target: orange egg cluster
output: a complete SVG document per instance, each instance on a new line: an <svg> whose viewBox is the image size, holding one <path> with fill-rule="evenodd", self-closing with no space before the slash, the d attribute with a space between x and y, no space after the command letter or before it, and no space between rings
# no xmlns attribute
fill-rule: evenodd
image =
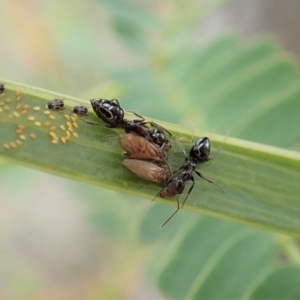
<svg viewBox="0 0 300 300"><path fill-rule="evenodd" d="M18 120L18 124L16 127L15 132L16 136L11 140L3 143L3 147L7 150L12 150L17 149L29 140L38 140L39 136L45 133L45 128L47 128L49 139L49 142L54 145L68 143L73 138L78 138L79 136L76 131L79 127L76 114L71 115L66 113L62 115L48 109L44 110L42 107L37 105L32 107L24 100L27 97L23 97L21 90L17 90L14 97L8 97L4 88L0 94L0 121L14 118ZM42 130L36 130L33 128L41 128Z"/></svg>

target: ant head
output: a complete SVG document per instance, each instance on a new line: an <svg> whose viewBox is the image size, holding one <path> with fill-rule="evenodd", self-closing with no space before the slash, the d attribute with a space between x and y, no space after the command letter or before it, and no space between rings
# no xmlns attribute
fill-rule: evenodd
<svg viewBox="0 0 300 300"><path fill-rule="evenodd" d="M94 99L90 100L92 107L97 116L105 122L110 124L113 125L117 125L123 121L124 119L124 112L122 108L121 108L117 99L108 100L99 98Z"/></svg>
<svg viewBox="0 0 300 300"><path fill-rule="evenodd" d="M150 135L152 142L160 147L167 148L171 148L171 143L167 137L162 130L158 129L153 129L155 130L151 131Z"/></svg>
<svg viewBox="0 0 300 300"><path fill-rule="evenodd" d="M207 161L209 160L210 150L210 139L207 137L203 137L194 142L192 149L190 151L190 158L194 161L198 163L202 163Z"/></svg>

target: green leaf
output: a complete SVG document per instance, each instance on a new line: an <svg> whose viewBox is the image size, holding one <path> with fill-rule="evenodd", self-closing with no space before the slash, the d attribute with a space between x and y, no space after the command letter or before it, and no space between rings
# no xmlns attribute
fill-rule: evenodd
<svg viewBox="0 0 300 300"><path fill-rule="evenodd" d="M76 99L29 87L6 82L6 94L1 96L0 131L0 156L11 161L51 173L115 190L140 196L152 200L161 188L139 179L122 166L122 152L118 144L116 133L102 126L93 126L80 121L68 120L71 106L82 103ZM299 197L300 155L296 153L239 140L228 138L220 155L215 159L199 168L206 177L214 180L226 191L222 194L216 187L198 178L194 189L184 208L192 209L201 213L265 229L300 236L300 201ZM44 113L45 103L56 96L65 98L66 107L65 111L51 113L55 120ZM171 165L179 166L185 161L174 139L174 147L169 153ZM191 141L191 136L181 128L175 125L157 121L173 132L176 137L186 137L187 141ZM209 135L216 153L216 147L221 145L224 138L219 136L202 132L195 132L196 136ZM71 133L70 139L67 143L63 143L61 138L66 137L66 130L61 130L69 128L68 122L72 123L72 129L78 137ZM53 145L50 130L52 126L56 128L54 132L58 139L58 143ZM176 205L176 199L163 199L156 200ZM16 133L19 124L25 127L23 134ZM91 112L88 120L99 121ZM24 104L29 106L28 112L23 116ZM184 147L188 150L191 146L191 142L186 142ZM15 95L21 90L21 100ZM109 139L100 140L110 135L116 136ZM45 122L50 122L49 126L45 126ZM34 117L33 122L27 118ZM33 133L37 138L31 139ZM22 143L19 147L16 140Z"/></svg>
<svg viewBox="0 0 300 300"><path fill-rule="evenodd" d="M300 298L300 290L299 283L300 269L298 266L290 265L279 267L268 272L262 279L256 287L251 294L248 299L288 299L290 300L295 299L295 300Z"/></svg>
<svg viewBox="0 0 300 300"><path fill-rule="evenodd" d="M158 283L161 290L173 299L223 299L226 294L226 299L242 299L242 297L253 284L257 282L257 277L268 267L276 265L276 257L278 257L274 236L264 232L255 231L239 227L231 223L217 221L203 216L199 221L191 223L182 230L177 233L177 238L171 246L167 256L163 258L161 274L159 274ZM195 235L199 236L203 242L195 242Z"/></svg>
<svg viewBox="0 0 300 300"><path fill-rule="evenodd" d="M300 79L298 67L293 58L281 52L273 41L262 39L247 44L233 36L222 36L202 48L189 50L174 58L169 65L169 81L174 81L169 85L180 95L176 101L185 105L173 105L179 108L184 118L189 115L189 123L195 128L206 128L221 133L228 129L231 135L271 145L299 149L300 132L294 129L299 127L299 101ZM298 299L298 287L293 287L299 276L299 267L295 264L292 272L279 272L278 264L289 263L299 263L299 247L295 246L291 248L277 242L278 237L256 231L245 230L231 224L233 232L224 233L227 223L202 218L196 226L186 218L187 225L176 233L175 241L163 249L166 254L162 259L158 277L158 284L163 293L172 298L179 299L250 299L290 299ZM287 187L282 181L287 174L281 167L263 175L265 166L270 162L267 154L259 159L263 165L259 166L251 159L257 160L260 155L257 151L248 162L228 160L223 169L229 172L223 174L223 179L234 180L226 184L223 206L219 206L224 211L228 208L227 215L231 216L235 209L228 201L227 195L231 187L241 194L239 198L237 194L231 199L245 207L238 212L245 217L249 212L246 206L251 206L256 217L252 215L253 219L267 216L267 209L271 215L278 204L278 217L281 211L288 221L292 214L298 211L294 201L298 201L299 197L296 193L293 200L286 200L294 187ZM224 155L229 154L232 140L230 139L221 154L214 163L226 162ZM245 193L244 186L235 181L235 176L245 183L253 186ZM267 187L273 195L265 196L263 190L269 181L274 182ZM277 199L278 186L285 188L285 192ZM203 165L201 169L206 176L210 165ZM285 206L290 202L289 212L284 213L281 207ZM149 231L144 230L140 236L151 238ZM215 179L222 173L221 169L211 178ZM245 147L241 155L245 157L247 151ZM279 282L279 293L274 278ZM207 203L208 207L214 201L210 199ZM278 182L273 176L275 172L278 176ZM294 179L299 180L299 175L294 174ZM213 244L214 238L219 238L217 243ZM216 213L217 207L210 209ZM235 165L235 171L229 165ZM173 95L165 97L174 99ZM261 199L257 203L254 198ZM264 212L259 209L263 207Z"/></svg>
<svg viewBox="0 0 300 300"><path fill-rule="evenodd" d="M191 212L181 211L176 217L176 222L171 222L161 230L154 224L158 224L167 218L170 213L172 213L170 207L168 207L159 203L153 203L145 212L142 217L142 221L138 228L138 237L140 242L146 244L152 244L159 241L164 240L169 240L173 238L178 232L181 228L185 226L189 222L199 218L199 215L195 213L191 215Z"/></svg>
<svg viewBox="0 0 300 300"><path fill-rule="evenodd" d="M211 131L223 133L226 128L233 136L275 146L290 148L297 144L300 138L298 131L290 129L299 127L299 106L300 78L299 69L294 59L289 55L280 51L274 41L263 39L247 44L235 37L229 36L222 36L201 49L193 50L188 53L184 53L186 60L182 58L174 59L172 73L175 85L184 87L185 102L187 109L186 114L191 116L190 122L194 127L198 125Z"/></svg>

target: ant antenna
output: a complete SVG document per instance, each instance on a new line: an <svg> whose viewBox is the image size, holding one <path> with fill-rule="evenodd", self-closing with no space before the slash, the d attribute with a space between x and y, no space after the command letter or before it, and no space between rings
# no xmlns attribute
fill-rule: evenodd
<svg viewBox="0 0 300 300"><path fill-rule="evenodd" d="M100 139L100 141L104 141L111 138L115 138L119 136L117 135L109 135L107 136L106 136Z"/></svg>
<svg viewBox="0 0 300 300"><path fill-rule="evenodd" d="M192 137L192 143L194 146L195 142L195 137L194 133L195 131L193 126L189 124L188 123L188 128L189 126L192 133L191 135Z"/></svg>
<svg viewBox="0 0 300 300"><path fill-rule="evenodd" d="M164 157L163 161L166 165L168 170L169 178L170 178L173 173L170 165L166 157L165 159ZM152 201L158 196L156 195L154 199Z"/></svg>
<svg viewBox="0 0 300 300"><path fill-rule="evenodd" d="M151 201L152 203L160 194L160 193L159 191Z"/></svg>
<svg viewBox="0 0 300 300"><path fill-rule="evenodd" d="M187 161L188 159L188 157L186 152L179 139L181 138L177 138L175 139L180 148L181 149L184 156Z"/></svg>
<svg viewBox="0 0 300 300"><path fill-rule="evenodd" d="M192 131L192 144L195 145L195 138L194 133L194 129L195 128L191 127Z"/></svg>
<svg viewBox="0 0 300 300"><path fill-rule="evenodd" d="M226 132L226 134L220 146L218 147L217 151L214 156L209 158L209 160L211 160L217 158L223 149L223 145L224 145L226 141L229 136L229 132L230 133L228 129Z"/></svg>

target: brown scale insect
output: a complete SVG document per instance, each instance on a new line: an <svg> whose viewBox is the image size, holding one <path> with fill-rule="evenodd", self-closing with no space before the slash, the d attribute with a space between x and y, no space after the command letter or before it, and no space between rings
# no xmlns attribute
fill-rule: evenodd
<svg viewBox="0 0 300 300"><path fill-rule="evenodd" d="M155 164L155 163L147 161L132 159L124 159L123 161L123 165L125 166L131 171L137 175L141 178L145 180L157 183L163 183L168 181L170 176L166 169Z"/></svg>
<svg viewBox="0 0 300 300"><path fill-rule="evenodd" d="M119 140L122 148L125 150L124 155L129 159L124 159L123 164L131 171L137 175L141 178L148 181L159 183L167 182L170 176L171 172L167 159L167 154L165 150L160 148L155 144L150 142L145 138L132 134L125 134L119 136ZM160 164L166 165L166 167L158 165Z"/></svg>
<svg viewBox="0 0 300 300"><path fill-rule="evenodd" d="M119 139L121 146L125 151L125 156L136 159L145 160L150 160L160 162L167 162L167 154L165 150L160 148L154 144L150 142L144 138L133 134L125 134L119 136Z"/></svg>

